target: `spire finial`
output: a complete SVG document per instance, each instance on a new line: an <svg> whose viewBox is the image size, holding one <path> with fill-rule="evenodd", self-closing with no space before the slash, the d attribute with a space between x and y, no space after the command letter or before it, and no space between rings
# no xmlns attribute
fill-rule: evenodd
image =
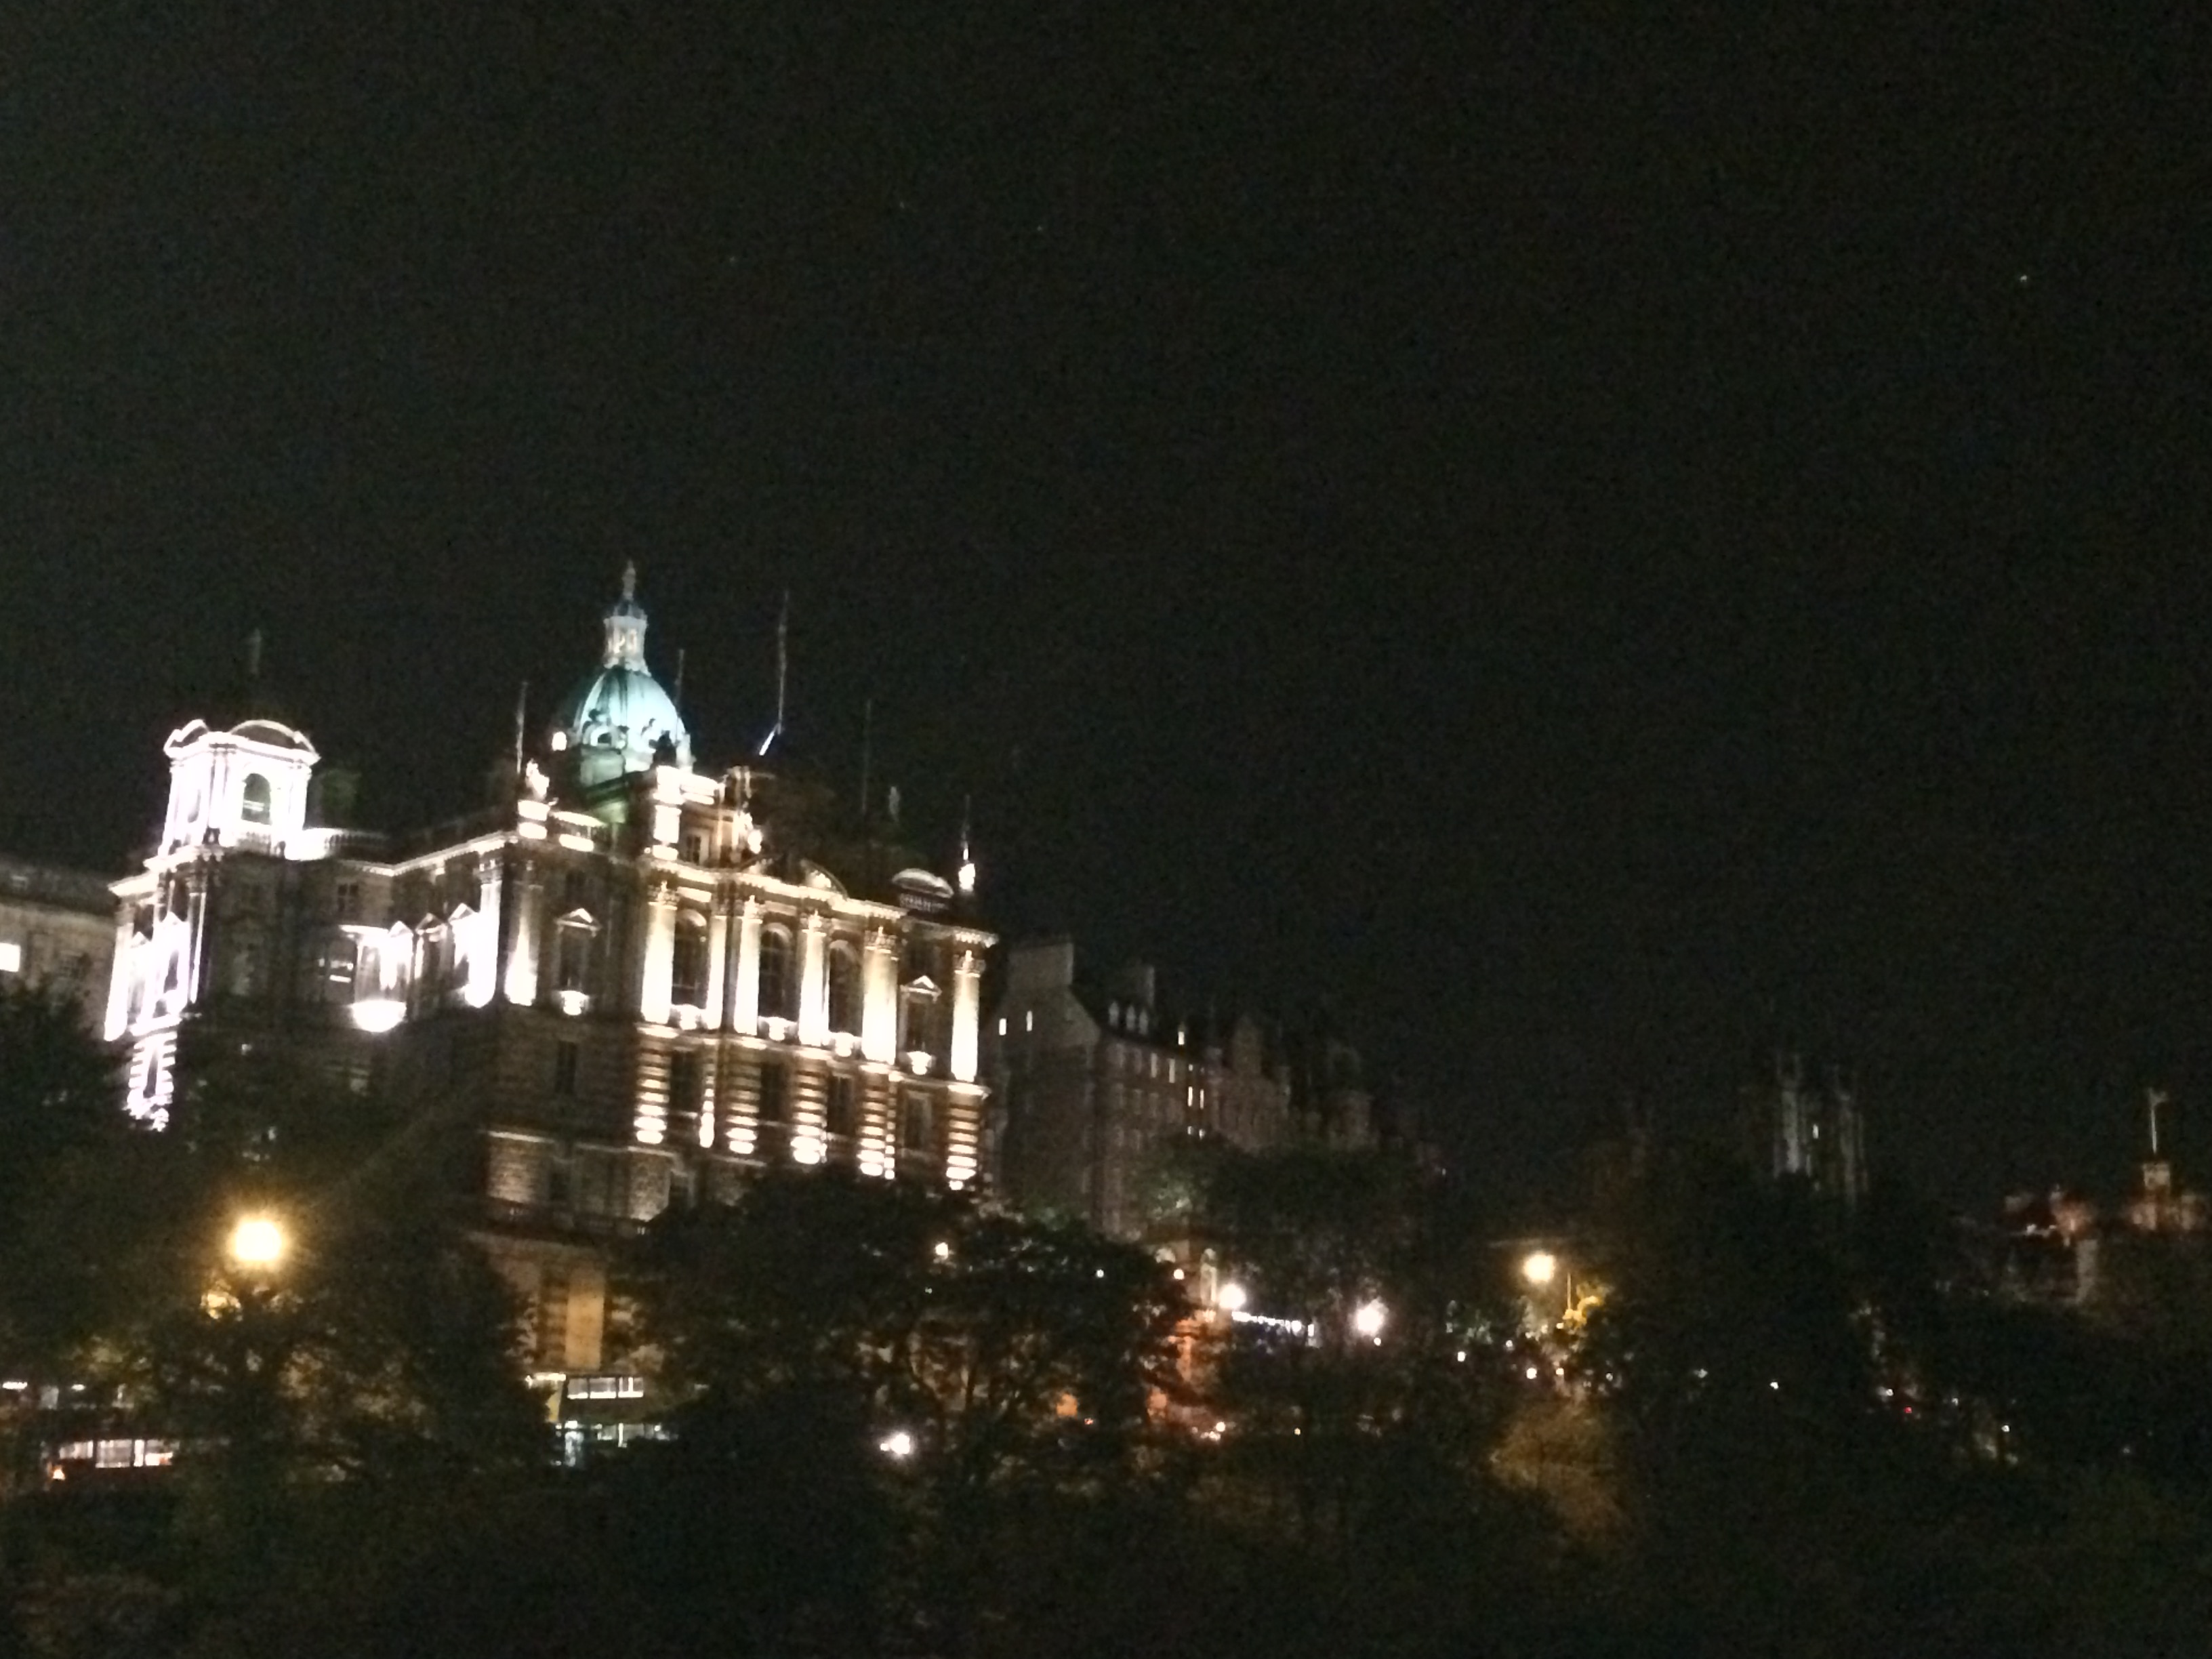
<svg viewBox="0 0 2212 1659"><path fill-rule="evenodd" d="M872 696L864 699L863 727L861 740L859 793L860 815L863 824L866 823L870 799L872 732Z"/></svg>
<svg viewBox="0 0 2212 1659"><path fill-rule="evenodd" d="M625 561L622 579L622 599L626 602L635 602L637 575L637 569L634 560Z"/></svg>
<svg viewBox="0 0 2212 1659"><path fill-rule="evenodd" d="M783 728L786 718L788 656L787 641L790 598L787 586L782 592L777 633L777 672L775 727L779 732Z"/></svg>

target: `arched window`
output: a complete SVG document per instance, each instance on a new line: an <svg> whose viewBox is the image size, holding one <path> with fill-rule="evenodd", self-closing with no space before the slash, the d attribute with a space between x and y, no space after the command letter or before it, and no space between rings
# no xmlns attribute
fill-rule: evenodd
<svg viewBox="0 0 2212 1659"><path fill-rule="evenodd" d="M708 969L708 933L705 918L696 912L686 911L678 917L673 943L671 991L672 1000L679 1004L702 1005L705 999Z"/></svg>
<svg viewBox="0 0 2212 1659"><path fill-rule="evenodd" d="M240 816L243 821L250 823L266 824L270 821L272 801L271 788L267 777L257 773L248 775L245 780L241 794Z"/></svg>
<svg viewBox="0 0 2212 1659"><path fill-rule="evenodd" d="M856 1034L859 1030L860 1010L859 957L852 946L841 941L831 944L828 963L828 1024L834 1033Z"/></svg>
<svg viewBox="0 0 2212 1659"><path fill-rule="evenodd" d="M796 1018L796 976L792 970L792 947L789 935L779 929L763 932L759 944L759 1012L763 1018Z"/></svg>

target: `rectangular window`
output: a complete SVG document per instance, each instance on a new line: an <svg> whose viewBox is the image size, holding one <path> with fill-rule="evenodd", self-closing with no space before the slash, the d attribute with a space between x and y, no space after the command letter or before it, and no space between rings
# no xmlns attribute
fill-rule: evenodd
<svg viewBox="0 0 2212 1659"><path fill-rule="evenodd" d="M761 1073L759 1116L764 1123L782 1123L787 1120L788 1109L788 1077L784 1066L771 1064L763 1066Z"/></svg>
<svg viewBox="0 0 2212 1659"><path fill-rule="evenodd" d="M566 1364L570 1285L569 1273L563 1266L546 1267L541 1273L537 1310L537 1346L538 1363L550 1369Z"/></svg>
<svg viewBox="0 0 2212 1659"><path fill-rule="evenodd" d="M694 864L704 864L706 860L706 842L703 835L696 831L685 835L684 842L684 857L686 861Z"/></svg>
<svg viewBox="0 0 2212 1659"><path fill-rule="evenodd" d="M579 1059L579 1044L574 1042L563 1041L555 1044L554 1060L553 1091L558 1096L574 1096L576 1091L577 1073Z"/></svg>
<svg viewBox="0 0 2212 1659"><path fill-rule="evenodd" d="M337 881L334 892L334 908L337 919L343 922L359 919L361 895L358 881Z"/></svg>
<svg viewBox="0 0 2212 1659"><path fill-rule="evenodd" d="M603 1216L622 1216L628 1212L628 1166L620 1155L601 1151L580 1151L575 1155L574 1168L575 1206L581 1213Z"/></svg>
<svg viewBox="0 0 2212 1659"><path fill-rule="evenodd" d="M932 1102L929 1096L919 1091L909 1091L904 1095L901 1116L901 1146L902 1152L926 1153L930 1150L932 1125Z"/></svg>
<svg viewBox="0 0 2212 1659"><path fill-rule="evenodd" d="M580 992L588 990L586 981L591 936L584 928L571 926L560 928L558 932L556 989L564 992Z"/></svg>
<svg viewBox="0 0 2212 1659"><path fill-rule="evenodd" d="M691 924L688 919L678 920L672 947L671 996L674 1002L695 1006L703 1003L707 975L708 949L707 928Z"/></svg>
<svg viewBox="0 0 2212 1659"><path fill-rule="evenodd" d="M0 973L19 974L22 968L22 947L19 941L0 941Z"/></svg>
<svg viewBox="0 0 2212 1659"><path fill-rule="evenodd" d="M857 1132L856 1091L854 1079L848 1076L836 1075L829 1079L826 1110L826 1129L830 1136L849 1138Z"/></svg>
<svg viewBox="0 0 2212 1659"><path fill-rule="evenodd" d="M672 1112L696 1112L699 1104L701 1069L699 1054L696 1050L679 1049L670 1055L668 1078L668 1105Z"/></svg>

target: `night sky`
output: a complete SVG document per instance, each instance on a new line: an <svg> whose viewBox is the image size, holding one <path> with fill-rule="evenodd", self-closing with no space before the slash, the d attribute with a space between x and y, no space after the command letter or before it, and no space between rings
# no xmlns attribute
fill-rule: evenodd
<svg viewBox="0 0 2212 1659"><path fill-rule="evenodd" d="M1492 1191L1548 1182L1630 1093L1664 1113L1729 1097L1784 1042L1856 1070L1878 1157L1977 1202L2013 1182L2124 1180L2146 1081L2177 1091L2186 1152L2212 1179L2212 876L2208 863L2212 377L2203 32L2195 5L1238 5L399 7L289 0L273 5L19 5L0 31L0 848L117 869L159 814L164 734L231 686L249 629L266 629L269 677L325 754L362 769L367 816L398 826L472 806L526 678L538 709L595 660L598 613L635 557L664 681L686 651L685 704L707 764L729 764L769 718L777 595L789 589L797 741L835 775L856 775L862 702L874 698L878 775L947 841L969 793L989 898L1009 934L1069 928L1099 964L1141 951L1198 1000L1331 998L1374 1062Z"/></svg>

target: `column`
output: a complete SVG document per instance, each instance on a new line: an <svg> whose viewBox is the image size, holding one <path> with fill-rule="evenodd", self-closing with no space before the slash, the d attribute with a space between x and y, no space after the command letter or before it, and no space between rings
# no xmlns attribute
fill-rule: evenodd
<svg viewBox="0 0 2212 1659"><path fill-rule="evenodd" d="M977 1076L980 1020L980 988L981 963L973 951L963 951L957 958L953 975L953 998L949 1059L951 1075L957 1082L973 1083Z"/></svg>
<svg viewBox="0 0 2212 1659"><path fill-rule="evenodd" d="M727 993L728 938L732 910L726 898L718 894L710 907L708 938L708 979L705 994L704 1023L707 1030L719 1030L725 1022L725 1000Z"/></svg>
<svg viewBox="0 0 2212 1659"><path fill-rule="evenodd" d="M510 1003L524 1006L534 1006L538 997L540 914L543 896L540 873L533 862L525 857L516 860L514 917L503 979L505 996Z"/></svg>
<svg viewBox="0 0 2212 1659"><path fill-rule="evenodd" d="M131 949L135 933L133 909L126 907L117 926L110 982L103 1028L105 1041L114 1042L122 1036L126 1029L133 977L140 969L139 954Z"/></svg>
<svg viewBox="0 0 2212 1659"><path fill-rule="evenodd" d="M677 895L672 886L656 881L650 885L642 983L639 1009L640 1018L652 1024L665 1024L670 1020L672 963Z"/></svg>
<svg viewBox="0 0 2212 1659"><path fill-rule="evenodd" d="M824 918L817 913L805 916L801 935L800 989L799 1039L803 1045L823 1046L828 1042L826 925Z"/></svg>
<svg viewBox="0 0 2212 1659"><path fill-rule="evenodd" d="M467 945L469 969L465 998L471 1007L486 1007L495 994L501 925L501 870L498 860L488 856L480 861L477 913L471 924L471 933Z"/></svg>
<svg viewBox="0 0 2212 1659"><path fill-rule="evenodd" d="M738 960L731 1002L730 1026L732 1032L750 1036L757 1030L759 949L763 915L758 900L749 896L744 902L739 920Z"/></svg>
<svg viewBox="0 0 2212 1659"><path fill-rule="evenodd" d="M864 1058L888 1064L895 1060L897 1025L896 947L888 931L878 928L871 931L866 939L864 962L865 996L861 1036Z"/></svg>

